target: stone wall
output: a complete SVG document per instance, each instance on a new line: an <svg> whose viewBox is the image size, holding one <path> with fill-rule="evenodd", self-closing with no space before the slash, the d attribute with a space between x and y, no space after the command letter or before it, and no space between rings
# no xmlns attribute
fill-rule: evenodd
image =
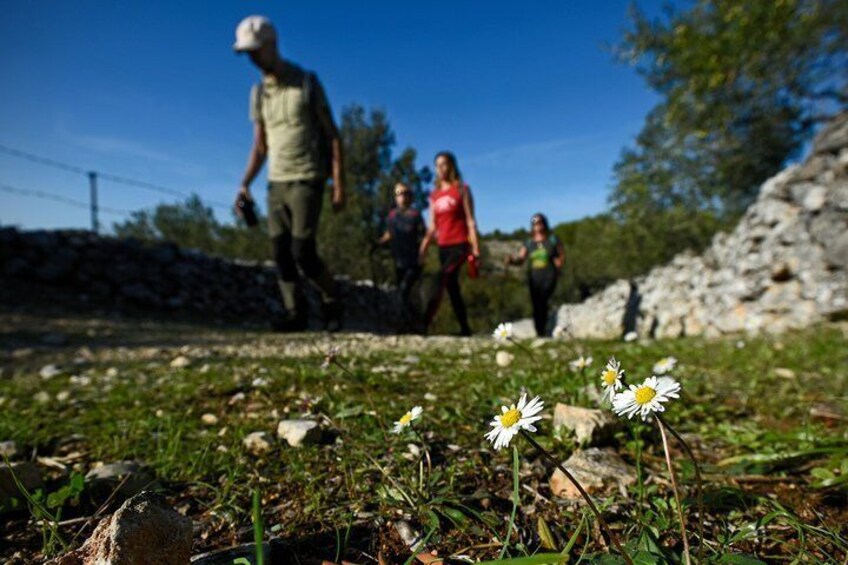
<svg viewBox="0 0 848 565"><path fill-rule="evenodd" d="M848 313L848 113L833 120L816 138L809 157L801 164L790 167L764 183L759 195L732 232L718 234L703 255L684 254L632 281L620 280L580 304L565 304L558 309L555 322L558 334L571 337L616 339L633 330L641 337L712 336L736 332L776 332L803 327ZM516 325L525 333L532 333L532 325L524 321Z"/></svg>
<svg viewBox="0 0 848 565"><path fill-rule="evenodd" d="M0 233L0 271L4 278L4 285L13 285L14 292L3 292L4 300L15 300L15 294L26 293L29 283L54 288L65 298L71 297L83 303L113 309L157 315L168 312L198 316L211 321L237 321L263 323L282 310L277 289L275 270L272 265L233 261L211 257L167 243L151 244L96 235L87 231L20 231L14 228L1 228ZM381 332L393 332L403 329L408 320L403 319L400 299L392 289L376 286L369 281L351 281L339 278L337 282L345 304L345 329ZM317 312L317 294L307 289L312 312ZM320 319L310 319L311 327L320 327Z"/></svg>

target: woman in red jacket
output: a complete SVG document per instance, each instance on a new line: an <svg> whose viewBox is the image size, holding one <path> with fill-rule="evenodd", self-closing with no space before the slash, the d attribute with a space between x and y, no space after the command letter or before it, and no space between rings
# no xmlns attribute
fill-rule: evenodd
<svg viewBox="0 0 848 565"><path fill-rule="evenodd" d="M459 270L471 255L476 260L480 254L479 241L474 213L473 201L469 187L463 181L454 155L446 150L436 155L435 162L437 180L436 185L430 195L430 219L429 226L420 248L420 261L423 265L429 245L435 235L439 249L440 270L439 283L427 306L425 317L425 323L428 328L437 311L445 290L447 291L463 336L471 335L471 330L468 324L466 307L462 298L459 285Z"/></svg>

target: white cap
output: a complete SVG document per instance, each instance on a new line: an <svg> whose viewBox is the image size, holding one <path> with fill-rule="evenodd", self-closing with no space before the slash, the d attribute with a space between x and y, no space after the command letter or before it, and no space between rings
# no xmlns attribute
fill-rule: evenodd
<svg viewBox="0 0 848 565"><path fill-rule="evenodd" d="M236 29L236 40L233 46L234 51L240 52L256 50L265 44L276 40L276 32L269 19L263 16L254 15L247 17L240 22Z"/></svg>

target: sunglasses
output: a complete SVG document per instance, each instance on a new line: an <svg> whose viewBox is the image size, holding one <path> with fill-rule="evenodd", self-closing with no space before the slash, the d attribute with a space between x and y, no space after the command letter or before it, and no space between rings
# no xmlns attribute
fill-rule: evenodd
<svg viewBox="0 0 848 565"><path fill-rule="evenodd" d="M535 224L540 223L542 222L541 218L537 217L533 217L532 219L531 217L531 224Z"/></svg>

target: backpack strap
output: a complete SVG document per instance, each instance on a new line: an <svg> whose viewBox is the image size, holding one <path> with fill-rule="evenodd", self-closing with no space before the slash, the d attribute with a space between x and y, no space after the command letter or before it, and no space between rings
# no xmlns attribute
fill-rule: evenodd
<svg viewBox="0 0 848 565"><path fill-rule="evenodd" d="M316 122L317 120L317 109L314 102L314 93L316 81L316 75L311 71L304 71L302 86L302 89L306 103L310 109Z"/></svg>

